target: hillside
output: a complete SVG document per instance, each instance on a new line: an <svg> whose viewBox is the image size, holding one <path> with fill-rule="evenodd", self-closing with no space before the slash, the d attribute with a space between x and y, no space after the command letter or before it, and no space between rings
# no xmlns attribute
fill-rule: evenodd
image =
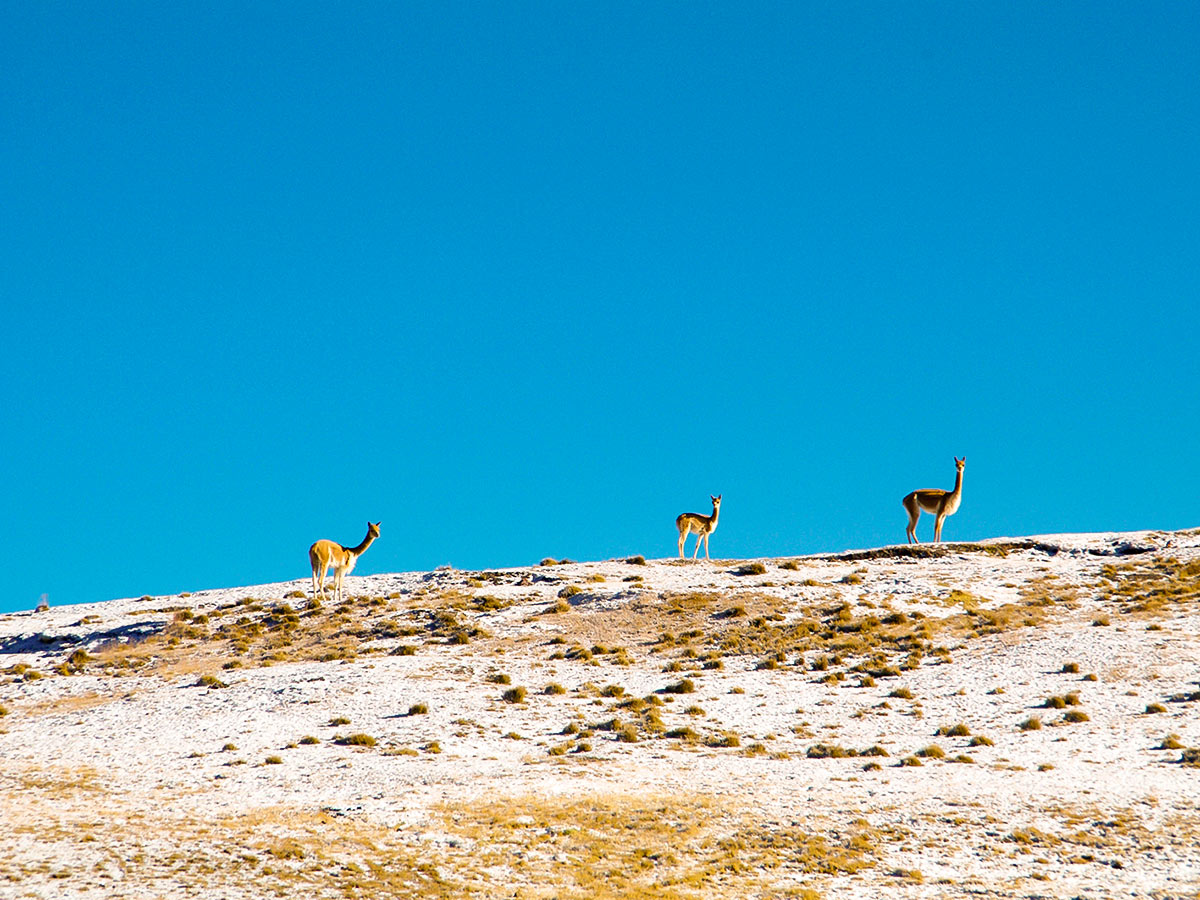
<svg viewBox="0 0 1200 900"><path fill-rule="evenodd" d="M512 569L349 576L346 604L310 603L308 580L93 604L0 616L0 894L6 897L251 898L302 892L305 897L1031 897L1190 896L1200 889L1200 766L1200 612L1200 530L1036 537L763 560L552 562Z"/></svg>

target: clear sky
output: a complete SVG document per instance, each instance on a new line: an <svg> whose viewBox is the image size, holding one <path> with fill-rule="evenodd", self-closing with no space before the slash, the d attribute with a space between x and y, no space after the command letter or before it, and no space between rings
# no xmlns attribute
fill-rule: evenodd
<svg viewBox="0 0 1200 900"><path fill-rule="evenodd" d="M787 555L903 542L907 491L954 484L953 456L967 456L963 503L945 538L1200 526L1200 6L1193 3L441 2L420 3L7 3L0 15L0 292L6 310L0 535L8 556L0 610L212 588L308 577L307 546L321 536L355 545L371 518L383 531L356 572L521 566L549 556L586 560L676 553L675 516L725 498L713 556Z"/></svg>

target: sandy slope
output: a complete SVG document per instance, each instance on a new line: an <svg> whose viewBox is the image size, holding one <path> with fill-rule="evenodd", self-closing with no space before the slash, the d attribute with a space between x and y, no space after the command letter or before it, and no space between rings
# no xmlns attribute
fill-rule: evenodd
<svg viewBox="0 0 1200 900"><path fill-rule="evenodd" d="M605 561L470 573L451 570L348 578L349 609L306 610L306 581L101 603L0 617L0 784L0 896L246 897L303 890L312 896L813 896L1182 897L1200 891L1200 769L1179 763L1186 748L1200 746L1200 572L1200 531L1055 536L946 546L941 556L909 557L905 548L758 562ZM821 744L854 752L880 746L888 755L811 758L809 749ZM863 634L915 630L908 638L836 649ZM335 742L354 733L375 738L371 747ZM1046 699L1074 694L1079 705L1044 707ZM502 699L514 687L526 688L521 703ZM936 743L946 757L913 756ZM968 735L934 734L961 722ZM693 692L666 693L687 678ZM1036 715L1043 728L1018 727Z"/></svg>

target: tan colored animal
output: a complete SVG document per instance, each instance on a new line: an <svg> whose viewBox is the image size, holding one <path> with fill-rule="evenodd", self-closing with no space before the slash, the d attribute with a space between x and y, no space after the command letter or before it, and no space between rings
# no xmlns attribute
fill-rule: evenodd
<svg viewBox="0 0 1200 900"><path fill-rule="evenodd" d="M709 559L709 536L717 528L720 507L722 499L721 495L710 496L713 506L712 514L707 516L694 513L683 513L676 518L676 525L679 532L679 557L683 558L686 538L691 532L698 535L693 558L697 558L698 552L701 542L705 545L706 559Z"/></svg>
<svg viewBox="0 0 1200 900"><path fill-rule="evenodd" d="M963 474L965 463L965 455L962 459L954 458L957 471L956 481L953 490L931 489L916 490L905 496L902 501L909 517L907 536L909 543L920 543L915 534L916 525L922 511L935 514L934 542L940 542L942 529L945 518L955 513L959 508L961 501Z"/></svg>
<svg viewBox="0 0 1200 900"><path fill-rule="evenodd" d="M325 596L325 581L328 570L332 565L334 572L334 600L339 603L343 598L343 577L353 569L358 559L379 535L381 523L368 523L367 535L357 547L349 548L327 539L318 540L310 547L309 554L312 572L313 597Z"/></svg>

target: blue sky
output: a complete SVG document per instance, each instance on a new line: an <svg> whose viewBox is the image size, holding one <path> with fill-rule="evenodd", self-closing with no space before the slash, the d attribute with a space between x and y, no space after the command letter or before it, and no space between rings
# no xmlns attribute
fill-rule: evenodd
<svg viewBox="0 0 1200 900"><path fill-rule="evenodd" d="M1200 526L1198 303L1200 280L1200 6L1175 3L632 3L8 4L0 15L0 293L9 317L0 373L5 393L1 537L11 556L0 610L183 591L308 577L307 546L320 536L357 544L369 518L384 525L357 573L530 564L542 558L675 554L674 516L725 496L713 556L786 555L902 542L908 490L953 485L953 455L968 457L963 504L944 537Z"/></svg>

